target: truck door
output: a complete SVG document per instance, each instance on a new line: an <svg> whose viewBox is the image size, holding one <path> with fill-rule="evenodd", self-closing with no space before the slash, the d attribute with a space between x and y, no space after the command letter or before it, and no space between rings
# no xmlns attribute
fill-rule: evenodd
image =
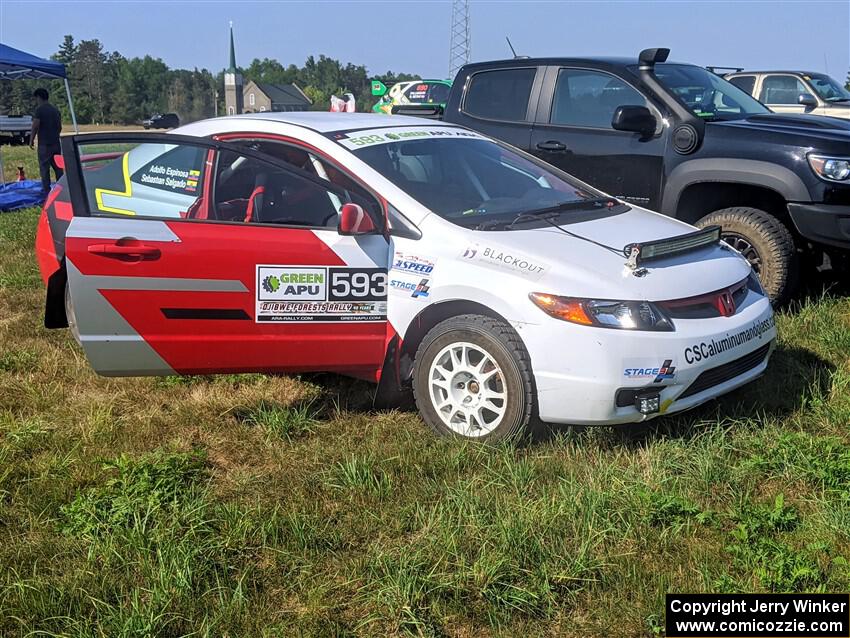
<svg viewBox="0 0 850 638"><path fill-rule="evenodd" d="M600 70L583 68L549 67L544 80L531 137L531 152L543 159L606 193L654 210L659 210L663 163L667 134L666 127L662 126L660 113L642 94L621 78ZM645 139L640 134L614 130L610 124L617 106L646 105L658 118L659 124L655 135Z"/></svg>
<svg viewBox="0 0 850 638"><path fill-rule="evenodd" d="M458 114L452 121L463 125L529 152L531 127L545 67L530 66L526 67L513 67L490 69L474 72L466 81Z"/></svg>
<svg viewBox="0 0 850 638"><path fill-rule="evenodd" d="M97 134L62 138L74 218L67 229L65 253L71 301L84 350L95 370L103 375L184 374L261 371L274 372L329 370L373 379L382 365L386 330L386 275L389 246L383 235L340 236L336 229L339 202L357 202L380 226L383 216L380 201L348 192L264 154L219 141L165 134Z"/></svg>

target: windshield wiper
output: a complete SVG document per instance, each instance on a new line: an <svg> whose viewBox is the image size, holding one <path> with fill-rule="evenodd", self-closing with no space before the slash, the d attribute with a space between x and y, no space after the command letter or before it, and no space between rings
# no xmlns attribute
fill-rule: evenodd
<svg viewBox="0 0 850 638"><path fill-rule="evenodd" d="M565 202L552 206L521 212L505 227L510 228L517 223L539 219L551 219L558 216L562 212L570 210L579 210L597 207L604 205L612 207L620 202L613 197L601 197Z"/></svg>
<svg viewBox="0 0 850 638"><path fill-rule="evenodd" d="M515 224L535 220L551 220L560 216L562 212L570 210L579 210L597 207L604 205L611 207L621 202L611 197L601 197L565 202L551 206L520 212L511 220L486 220L473 227L474 230L484 230L502 227L510 230Z"/></svg>

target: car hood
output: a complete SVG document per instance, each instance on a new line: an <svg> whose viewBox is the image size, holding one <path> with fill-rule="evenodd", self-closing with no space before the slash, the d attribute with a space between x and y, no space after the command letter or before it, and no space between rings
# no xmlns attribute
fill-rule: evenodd
<svg viewBox="0 0 850 638"><path fill-rule="evenodd" d="M516 269L519 275L532 281L536 291L579 297L655 301L686 298L718 290L738 282L747 277L750 271L748 263L736 252L724 244L710 246L646 263L644 272L639 272L628 267L624 249L628 244L673 237L694 232L694 227L671 218L636 207L621 214L583 222L523 230L479 232L473 234L481 239L475 246L479 265L484 262L480 255L489 248L491 256L503 251L508 257L500 261L521 265L524 259L531 264L526 272ZM494 263L496 269L504 264Z"/></svg>
<svg viewBox="0 0 850 638"><path fill-rule="evenodd" d="M850 142L850 121L837 118L817 115L771 113L750 116L739 120L708 122L706 126L724 129L743 129L770 132L780 136L804 136L839 141Z"/></svg>

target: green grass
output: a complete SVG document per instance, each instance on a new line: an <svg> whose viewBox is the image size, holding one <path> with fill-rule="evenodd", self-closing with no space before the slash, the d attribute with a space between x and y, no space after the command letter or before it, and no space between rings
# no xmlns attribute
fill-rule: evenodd
<svg viewBox="0 0 850 638"><path fill-rule="evenodd" d="M22 166L28 179L40 180L37 155L36 150L28 148L30 146L3 146L0 150L0 154L2 154L3 168L3 176L6 182L18 180L18 167Z"/></svg>
<svg viewBox="0 0 850 638"><path fill-rule="evenodd" d="M42 328L43 293L32 250L36 210L0 215L0 580L0 636L174 637L179 636L641 636L660 631L665 591L847 591L850 583L850 298L820 294L779 317L780 344L763 379L695 412L637 427L559 430L551 440L523 447L490 447L434 438L412 412L371 410L369 385L325 375L300 378L258 375L151 379L97 378L67 333Z"/></svg>

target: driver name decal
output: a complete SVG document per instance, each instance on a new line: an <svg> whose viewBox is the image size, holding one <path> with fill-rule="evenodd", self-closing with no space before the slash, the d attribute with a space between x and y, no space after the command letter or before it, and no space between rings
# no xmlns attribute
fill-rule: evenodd
<svg viewBox="0 0 850 638"><path fill-rule="evenodd" d="M386 321L387 275L386 270L378 268L316 267L272 265L257 265L256 270L256 308L255 321L259 323L278 322L309 322Z"/></svg>

